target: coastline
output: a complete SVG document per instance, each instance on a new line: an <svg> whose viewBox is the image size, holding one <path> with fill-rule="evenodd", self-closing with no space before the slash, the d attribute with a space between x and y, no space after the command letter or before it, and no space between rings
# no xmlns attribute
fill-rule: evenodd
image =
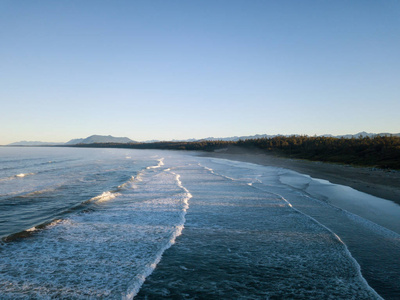
<svg viewBox="0 0 400 300"><path fill-rule="evenodd" d="M202 156L212 157L252 163L262 165L289 169L315 178L327 180L333 183L348 186L354 189L374 196L393 201L400 206L400 171L395 171L385 170L368 167L359 167L330 163L280 157L258 151L238 148L231 148L227 151L202 153Z"/></svg>

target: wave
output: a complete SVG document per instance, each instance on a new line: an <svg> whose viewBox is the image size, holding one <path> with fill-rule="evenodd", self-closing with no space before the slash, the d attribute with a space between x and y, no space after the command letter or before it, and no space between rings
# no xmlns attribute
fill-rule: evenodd
<svg viewBox="0 0 400 300"><path fill-rule="evenodd" d="M372 293L374 293L377 298L379 299L383 299L368 283L367 281L363 276L361 272L361 268L358 262L357 261L352 255L347 246L338 235L331 230L331 229L321 223L314 218L307 214L293 207L293 205L286 199L281 195L276 193L271 193L279 197L287 203L289 207L291 207L293 210L310 219L317 224L325 229L336 238L337 241L342 244L348 257L352 260L356 269L357 275L358 277Z"/></svg>
<svg viewBox="0 0 400 300"><path fill-rule="evenodd" d="M192 195L187 188L183 186L182 182L180 180L180 175L173 172L168 169L166 171L174 175L178 187L185 192L185 196L183 200L184 205L180 214L181 219L179 224L175 224L175 229L169 239L159 250L156 255L155 260L151 264L147 264L145 268L141 273L137 275L131 283L126 294L122 295L122 299L127 300L132 300L138 293L141 287L145 281L147 277L151 275L160 261L164 252L172 246L175 242L177 237L181 235L184 228L184 224L186 223L186 218L185 218L187 211L189 208L189 201Z"/></svg>
<svg viewBox="0 0 400 300"><path fill-rule="evenodd" d="M61 219L51 219L51 220L44 222L41 224L37 225L25 230L15 233L6 236L1 238L0 243L7 243L30 237L34 234L49 227L55 226L57 224L63 220Z"/></svg>
<svg viewBox="0 0 400 300"><path fill-rule="evenodd" d="M34 173L22 173L15 175L15 177L21 178L25 177L29 175L34 175Z"/></svg>
<svg viewBox="0 0 400 300"><path fill-rule="evenodd" d="M3 163L19 163L25 161L32 161L43 160L44 158L18 158L20 159L5 160L1 160L0 162Z"/></svg>
<svg viewBox="0 0 400 300"><path fill-rule="evenodd" d="M136 176L131 176L128 181L121 184L114 189L102 192L102 193L87 200L81 202L57 213L57 215L52 217L40 224L35 225L31 228L27 229L1 237L2 242L14 241L14 240L31 236L34 233L46 228L55 221L63 218L73 213L86 212L86 213L96 209L93 205L100 204L115 199L123 193L136 188L135 182L140 182L144 171L149 168L145 168L137 172ZM52 193L63 186L59 186L57 187L47 188L40 190L32 191L25 194L15 195L19 192L15 192L11 194L1 195L2 196L11 196L16 199L21 198L26 198L40 196L46 193ZM11 176L14 178L23 178L29 175L33 175L36 173L23 173L24 176L17 177ZM163 165L162 158L156 167L159 165Z"/></svg>
<svg viewBox="0 0 400 300"><path fill-rule="evenodd" d="M82 202L63 211L57 214L57 217L51 217L46 221L40 224L34 226L28 229L24 230L4 236L1 240L4 242L10 242L24 238L30 237L33 234L50 226L53 226L57 224L62 221L64 217L72 213L89 212L93 209L90 205L93 204L97 204L109 201L121 195L122 194L110 191L106 191L101 194L90 199ZM31 196L40 194L44 193L49 190L44 190L42 191L37 191L27 194ZM20 197L27 197L27 195L19 196Z"/></svg>
<svg viewBox="0 0 400 300"><path fill-rule="evenodd" d="M198 163L198 167L199 166L210 172L210 173L227 179L233 181L237 181L239 180L231 177L229 177L227 176L222 174L216 173L213 169L202 165L203 164Z"/></svg>
<svg viewBox="0 0 400 300"><path fill-rule="evenodd" d="M14 175L4 178L0 179L0 182L3 181L11 180L15 179L19 179L29 176L35 175L37 173L33 173L34 172L30 173L21 173Z"/></svg>
<svg viewBox="0 0 400 300"><path fill-rule="evenodd" d="M48 188L40 190L32 191L34 192L29 192L25 194L16 196L15 198L25 198L34 197L40 195L42 195L46 193L51 193L56 191L57 189L57 187L53 188Z"/></svg>
<svg viewBox="0 0 400 300"><path fill-rule="evenodd" d="M159 168L164 165L164 158L160 158L159 160L158 158L158 164L154 166L149 166L145 169L154 169Z"/></svg>
<svg viewBox="0 0 400 300"><path fill-rule="evenodd" d="M267 191L251 184L247 184L252 188L259 190L265 193L271 194L276 196L285 202L288 207L300 214L311 220L329 232L333 236L335 240L343 246L346 254L350 259L354 265L355 269L357 273L357 276L360 280L366 287L369 290L379 299L383 299L368 283L366 279L363 276L361 272L361 267L357 261L352 255L347 246L338 235L329 228L315 219L311 216L294 207L286 198L279 194L271 191ZM211 174L234 181L242 180L242 178L238 179L235 179L216 172L212 169L208 167L203 166L200 164L198 165L202 167L210 172ZM262 183L262 180L256 180L260 183Z"/></svg>
<svg viewBox="0 0 400 300"><path fill-rule="evenodd" d="M26 230L25 231L29 233L32 233L39 230L46 228L52 227L56 225L62 221L62 219L55 219L47 223L32 227Z"/></svg>
<svg viewBox="0 0 400 300"><path fill-rule="evenodd" d="M151 264L147 264L142 273L136 275L134 281L129 288L129 290L126 294L122 295L122 300L132 300L138 293L141 287L145 281L148 276L150 276L155 269L162 258L163 253L172 246L175 242L177 237L180 236L184 227L183 225L175 226L176 230L173 233L169 240L162 246L156 254L156 258Z"/></svg>
<svg viewBox="0 0 400 300"><path fill-rule="evenodd" d="M34 163L25 165L25 168L35 168L39 166L43 166L51 164L53 165L56 164L61 164L63 163L77 161L77 159L67 159L65 160L57 160ZM20 160L0 161L1 164L6 163L20 163L24 161L31 161L35 159L21 159L22 160ZM6 167L8 166L0 168L0 171L3 171L16 169L20 169L20 167ZM40 159L36 159L37 160L43 160L42 158Z"/></svg>
<svg viewBox="0 0 400 300"><path fill-rule="evenodd" d="M121 195L120 193L110 192L112 191L106 191L108 192L103 192L102 194L92 198L88 201L93 201L99 203L108 201L113 199Z"/></svg>
<svg viewBox="0 0 400 300"><path fill-rule="evenodd" d="M31 228L14 233L8 235L1 238L2 242L8 242L13 241L19 239L28 237L37 232L46 228L51 225L55 225L62 220L62 218L72 213L84 212L88 212L92 210L91 204L97 204L109 201L121 195L118 191L120 191L127 187L129 183L133 181L134 177L132 176L130 180L121 185L115 190L110 191L106 191L96 196L77 204L62 211L57 213L56 217L51 217L43 223L35 225ZM31 197L40 196L46 193L56 192L57 188L47 188L49 189L38 190L14 197L16 198L27 198Z"/></svg>
<svg viewBox="0 0 400 300"><path fill-rule="evenodd" d="M174 244L183 231L190 199L192 195L182 182L179 174L159 169L155 171L146 168L115 189L104 192L82 203L70 211L80 212L71 214L66 218L56 218L42 226L34 226L13 237L20 238L36 235L29 243L7 244L3 250L10 262L22 258L1 276L16 283L4 290L4 295L18 296L23 294L33 295L32 289L37 289L37 297L72 297L80 298L93 296L132 299L138 292L145 280L153 271L161 260L164 252ZM23 265L32 260L37 272L43 272L43 276L36 282L28 282L23 287L18 282L32 275ZM75 269L68 274L63 263L48 264L49 259L73 260L69 263L75 266L75 261L86 261L93 269L85 269L85 265L77 263ZM59 290L74 279L73 289ZM98 209L96 203L108 203L105 209ZM21 272L15 280L12 276L17 270ZM93 210L86 213L88 208Z"/></svg>
<svg viewBox="0 0 400 300"><path fill-rule="evenodd" d="M127 188L128 184L129 184L135 181L136 180L140 180L140 176L138 174L135 178L135 176L131 176L131 178L126 182L122 184L117 187L118 190L122 190L126 188Z"/></svg>

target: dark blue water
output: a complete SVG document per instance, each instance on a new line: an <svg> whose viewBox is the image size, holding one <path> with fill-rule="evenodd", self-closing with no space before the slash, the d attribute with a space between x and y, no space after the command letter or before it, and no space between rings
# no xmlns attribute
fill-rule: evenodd
<svg viewBox="0 0 400 300"><path fill-rule="evenodd" d="M394 209L384 218L369 217L371 209L377 202L388 206L384 199L372 199L367 195L283 169L201 157L183 152L126 150L117 149L31 148L0 148L0 231L4 241L0 246L0 299L46 299L50 298L91 299L95 298L114 299L146 298L197 299L201 298L246 299L379 299L380 295L388 299L399 299L400 289L398 277L400 240L395 221L386 226L384 219L393 218ZM357 199L348 207L343 207L352 199Z"/></svg>
<svg viewBox="0 0 400 300"><path fill-rule="evenodd" d="M4 237L30 228L37 225L51 221L62 216L93 197L116 188L121 184L127 181L139 171L149 165L155 162L155 158L145 157L136 160L131 158L124 151L116 151L92 149L46 148L0 148L0 237Z"/></svg>

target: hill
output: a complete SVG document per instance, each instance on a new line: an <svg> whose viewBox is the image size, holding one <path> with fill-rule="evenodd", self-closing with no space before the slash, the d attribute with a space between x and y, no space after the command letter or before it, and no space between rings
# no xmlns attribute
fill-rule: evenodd
<svg viewBox="0 0 400 300"><path fill-rule="evenodd" d="M98 135L93 135L86 138L77 139L73 139L64 144L66 145L87 144L108 143L119 143L123 144L128 143L136 143L136 142L126 137L114 137L110 135L106 136Z"/></svg>

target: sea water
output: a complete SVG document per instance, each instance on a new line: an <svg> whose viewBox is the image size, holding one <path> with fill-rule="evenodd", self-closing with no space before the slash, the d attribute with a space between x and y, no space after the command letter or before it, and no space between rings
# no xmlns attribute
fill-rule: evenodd
<svg viewBox="0 0 400 300"><path fill-rule="evenodd" d="M120 149L48 148L4 148L0 149L0 299L158 299L162 298L195 299L301 299L398 299L400 295L400 239L398 223L400 213L396 205L342 186L335 185L284 169L219 159L202 157L195 153L164 151Z"/></svg>

